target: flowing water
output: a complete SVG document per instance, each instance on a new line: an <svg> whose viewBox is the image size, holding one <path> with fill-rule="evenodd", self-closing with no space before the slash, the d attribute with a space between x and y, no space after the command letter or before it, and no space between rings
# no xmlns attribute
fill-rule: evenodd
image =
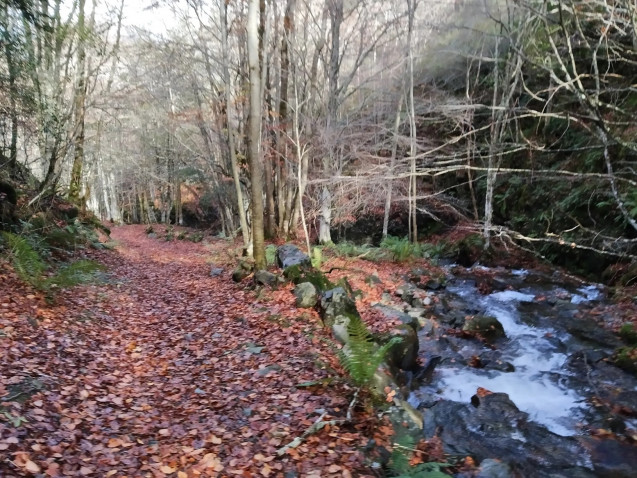
<svg viewBox="0 0 637 478"><path fill-rule="evenodd" d="M585 313L603 298L602 287L595 284L568 286L536 278L527 282L530 273L524 270L498 271L501 282L509 283L511 288L482 295L471 278L471 272L462 279L452 279L443 294L463 303L473 312L497 318L505 330L506 338L497 341L498 361L512 365L507 371L465 366L471 358L490 351L489 347L472 340L457 340L454 351L465 360L443 360L436 370L431 384L415 391L410 398L412 405L419 406L423 396L432 393L442 399L468 403L479 387L495 392L506 393L519 409L529 414L529 419L547 427L552 432L561 436L572 436L581 433L582 423L590 406L587 402L593 391L590 386L579 381L573 386L572 372L566 365L571 354L588 347L563 329L563 320L554 320L556 314L574 315ZM547 301L547 296L559 297L559 301ZM485 272L485 267L476 272Z"/></svg>

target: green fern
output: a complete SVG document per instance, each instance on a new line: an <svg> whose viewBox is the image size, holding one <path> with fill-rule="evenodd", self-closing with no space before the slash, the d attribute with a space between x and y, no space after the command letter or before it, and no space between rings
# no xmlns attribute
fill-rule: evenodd
<svg viewBox="0 0 637 478"><path fill-rule="evenodd" d="M50 277L43 281L43 289L48 290L54 287L63 288L71 287L92 281L95 277L96 272L104 270L103 266L93 261L87 260L79 260L62 267L54 276Z"/></svg>
<svg viewBox="0 0 637 478"><path fill-rule="evenodd" d="M393 450L390 459L389 464L391 476L397 478L449 478L449 475L441 471L441 468L451 466L445 463L439 463L435 462L420 464L413 466L409 464L411 452L415 447L415 439L406 433L399 433L393 444Z"/></svg>
<svg viewBox="0 0 637 478"><path fill-rule="evenodd" d="M55 274L49 277L45 277L47 265L24 237L9 233L3 231L2 236L8 247L14 269L22 280L30 284L37 289L48 292L54 288L63 288L70 287L93 280L96 272L105 268L101 265L91 260L81 260L64 266Z"/></svg>
<svg viewBox="0 0 637 478"><path fill-rule="evenodd" d="M400 238L392 236L387 236L380 244L381 248L389 250L392 254L394 260L398 262L402 262L415 257L422 257L423 253L422 246L418 243L412 243L406 238Z"/></svg>
<svg viewBox="0 0 637 478"><path fill-rule="evenodd" d="M379 347L374 340L371 333L358 315L352 315L347 327L349 338L348 344L338 351L339 360L354 383L358 386L365 386L370 383L378 367L384 359L389 349L402 340L400 337L395 337L383 345Z"/></svg>
<svg viewBox="0 0 637 478"><path fill-rule="evenodd" d="M19 277L24 281L36 286L40 281L43 274L47 267L37 252L31 246L24 237L3 231L2 236L9 249L13 266Z"/></svg>

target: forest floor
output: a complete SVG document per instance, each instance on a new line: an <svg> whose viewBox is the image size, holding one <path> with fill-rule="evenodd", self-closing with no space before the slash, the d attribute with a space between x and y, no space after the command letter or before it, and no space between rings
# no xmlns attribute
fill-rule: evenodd
<svg viewBox="0 0 637 478"><path fill-rule="evenodd" d="M353 423L325 428L279 457L276 450L302 435L324 412L324 420L345 418L354 391L339 377L337 360L325 340L328 335L315 311L296 309L289 284L277 290L259 289L230 281L235 262L233 243L222 240L199 243L148 238L142 226L115 227L110 238L118 244L114 251L85 251L81 254L107 265L107 282L60 291L53 304L21 281L4 260L0 261L0 476L96 477L293 476L372 476L361 451L372 437L381 445L392 431L369 411L358 409ZM355 278L355 288L366 288L365 301L376 301L396 270L378 270L378 265L369 264L386 284L372 287ZM212 265L226 270L220 277L209 277ZM380 318L367 314L370 324Z"/></svg>
<svg viewBox="0 0 637 478"><path fill-rule="evenodd" d="M19 279L6 259L0 258L0 477L173 477L184 478L225 476L318 477L383 476L381 471L372 469L368 448L390 447L392 428L360 400L351 421L346 419L355 390L346 382L329 341L330 335L315 310L296 308L291 283L275 289L255 287L251 277L236 285L231 279L241 244L214 238L201 243L148 237L143 226L114 227L110 240L116 245L114 250L80 249L75 256L100 261L107 269L104 282L58 291L53 302ZM346 276L354 289L362 292L356 303L362 318L374 332L383 332L397 325L370 305L381 300L383 293L393 294L413 267L425 268L433 277L441 271L422 260L401 264L327 256L322 267L332 282ZM625 321L635 320L634 288L602 312L615 318L604 323L615 331ZM305 436L301 444L278 456L277 451L302 435L320 418L345 422ZM421 442L415 461L444 461L440 441ZM224 269L219 277L210 277L212 267ZM380 281L367 281L374 274Z"/></svg>

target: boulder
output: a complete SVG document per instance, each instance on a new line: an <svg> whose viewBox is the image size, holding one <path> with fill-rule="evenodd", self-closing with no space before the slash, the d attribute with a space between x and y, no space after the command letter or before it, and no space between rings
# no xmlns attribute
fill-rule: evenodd
<svg viewBox="0 0 637 478"><path fill-rule="evenodd" d="M467 319L463 327L464 332L477 333L488 339L495 339L507 336L506 335L503 326L494 316L475 315L474 317Z"/></svg>
<svg viewBox="0 0 637 478"><path fill-rule="evenodd" d="M308 282L303 282L296 285L294 289L294 294L296 298L296 306L300 308L312 308L317 304L318 300L318 293L316 287L312 283Z"/></svg>
<svg viewBox="0 0 637 478"><path fill-rule="evenodd" d="M605 439L601 440L591 440L590 443L593 466L596 476L604 478L630 478L636 476L637 466L637 453L634 445L611 439Z"/></svg>
<svg viewBox="0 0 637 478"><path fill-rule="evenodd" d="M277 248L276 256L278 265L283 269L287 269L288 267L297 265L303 267L311 267L311 261L308 255L302 252L296 245L290 244L285 244Z"/></svg>
<svg viewBox="0 0 637 478"><path fill-rule="evenodd" d="M233 282L240 282L252 273L252 265L246 261L240 261L238 267L233 271L232 278Z"/></svg>
<svg viewBox="0 0 637 478"><path fill-rule="evenodd" d="M381 312L387 319L392 320L399 320L402 324L406 324L412 326L416 331L419 327L418 317L414 317L394 307L376 303L378 304L373 305L373 308Z"/></svg>
<svg viewBox="0 0 637 478"><path fill-rule="evenodd" d="M322 294L319 303L323 319L326 324L331 325L337 317L346 316L358 315L355 303L351 297L347 293L343 287L337 287L327 291Z"/></svg>
<svg viewBox="0 0 637 478"><path fill-rule="evenodd" d="M554 434L544 427L529 420L528 414L521 412L505 393L493 393L482 396L474 395L471 404L443 400L439 401L432 407L424 410L425 437L437 436L441 439L445 452L453 455L472 456L478 461L496 458L511 466L514 476L534 477L541 476L588 477L586 467L586 452L576 437L565 437Z"/></svg>
<svg viewBox="0 0 637 478"><path fill-rule="evenodd" d="M257 284L271 287L275 287L280 283L280 279L277 275L265 270L259 270L254 274L254 279Z"/></svg>

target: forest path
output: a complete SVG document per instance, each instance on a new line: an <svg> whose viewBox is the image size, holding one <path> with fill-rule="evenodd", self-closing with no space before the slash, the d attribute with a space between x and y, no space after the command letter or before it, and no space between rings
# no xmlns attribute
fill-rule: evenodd
<svg viewBox="0 0 637 478"><path fill-rule="evenodd" d="M297 384L326 377L326 372L316 364L330 359L323 345L311 336L321 334L319 321L310 313L303 315L294 306L288 289L258 293L230 281L231 268L219 278L209 277L209 258L229 247L226 241L206 245L149 238L140 225L115 228L111 236L118 244L116 251L95 253L108 267L111 283L63 291L54 306L37 305L39 328L20 327L11 339L14 346L0 371L11 375L7 382L21 383L28 377L40 377L46 387L21 406L18 413L29 421L14 429L0 420L0 454L10 455L0 461L0 475L7 476L37 467L51 476L191 477L196 476L283 476L283 471L294 471L303 476L349 476L351 470L360 469L361 456L354 449L364 444L364 438L354 431L326 430L279 459L275 450L303 433L324 410L334 418L346 413L348 392L341 388L296 388Z"/></svg>

